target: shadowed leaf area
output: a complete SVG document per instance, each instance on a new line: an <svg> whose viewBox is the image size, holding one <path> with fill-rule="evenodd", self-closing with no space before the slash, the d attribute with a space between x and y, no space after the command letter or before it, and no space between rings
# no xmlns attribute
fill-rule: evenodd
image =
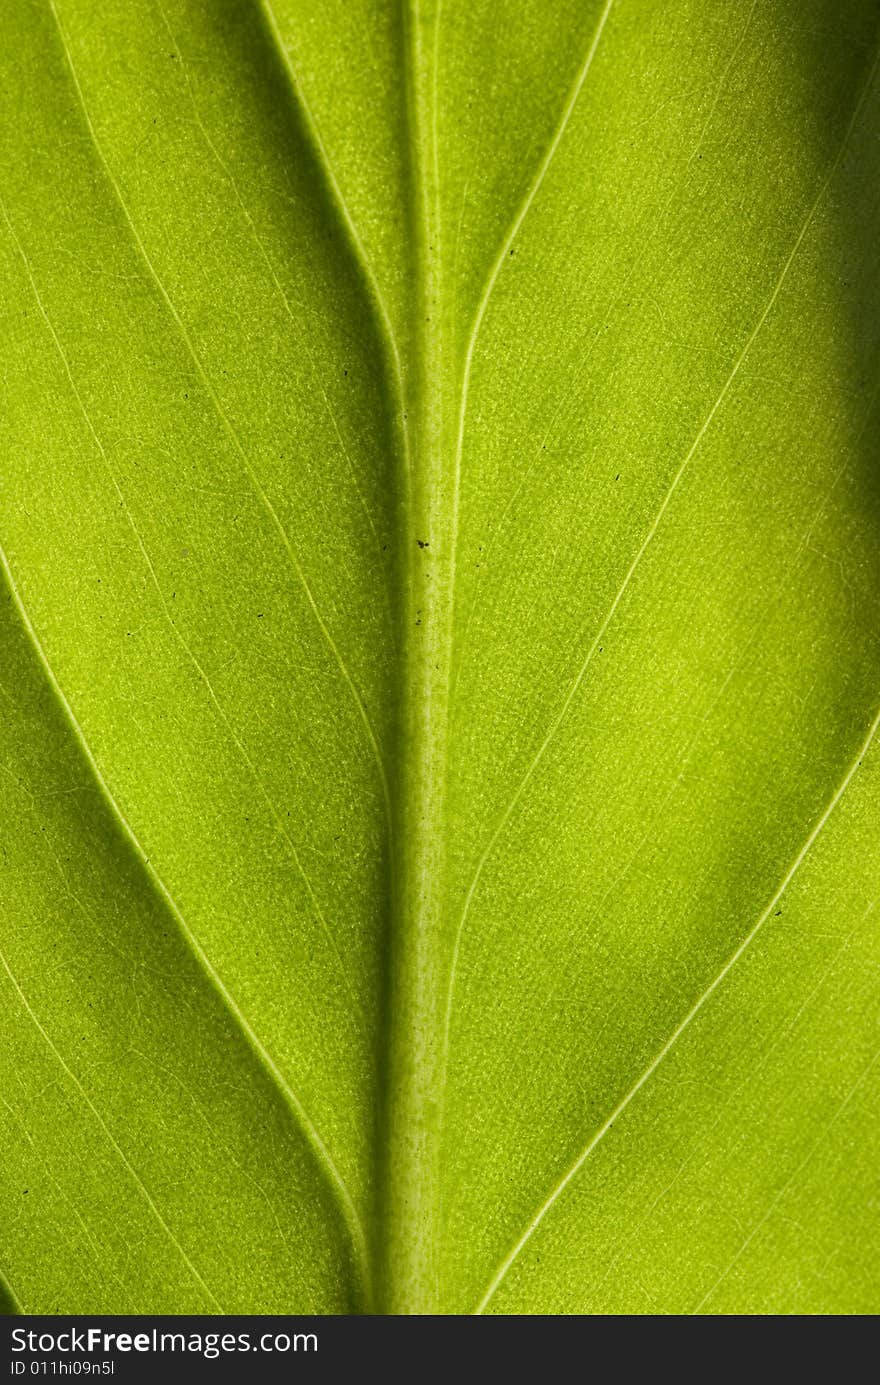
<svg viewBox="0 0 880 1385"><path fill-rule="evenodd" d="M874 0L553 0L6 0L0 18L0 273L3 285L0 438L0 1308L31 1313L871 1314L880 1307L880 910L880 479L879 14Z"/></svg>

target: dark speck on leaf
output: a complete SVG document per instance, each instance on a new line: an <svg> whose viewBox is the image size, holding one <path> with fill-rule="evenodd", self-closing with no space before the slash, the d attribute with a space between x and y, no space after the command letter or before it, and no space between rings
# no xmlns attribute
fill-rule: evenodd
<svg viewBox="0 0 880 1385"><path fill-rule="evenodd" d="M260 619L264 618L264 614L262 613L257 613L257 618Z"/></svg>
<svg viewBox="0 0 880 1385"><path fill-rule="evenodd" d="M429 546L429 541L418 539L416 541L419 548L423 550Z"/></svg>
<svg viewBox="0 0 880 1385"><path fill-rule="evenodd" d="M775 916L777 917L781 916L782 912L782 910L778 910L775 912Z"/></svg>

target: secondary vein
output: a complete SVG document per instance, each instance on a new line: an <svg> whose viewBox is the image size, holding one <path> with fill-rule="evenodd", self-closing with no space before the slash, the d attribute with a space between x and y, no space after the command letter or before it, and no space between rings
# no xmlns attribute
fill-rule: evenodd
<svg viewBox="0 0 880 1385"><path fill-rule="evenodd" d="M652 544L673 498L719 411L726 400L750 352L774 308L807 233L838 169L872 84L880 59L879 51L854 109L836 156L820 186L765 305L678 469L592 641L564 700L501 815L477 864L468 887L454 942L446 1014L444 1048L448 1051L449 1033L461 940L473 900L483 872L525 791L565 720L595 655L629 587L644 556Z"/></svg>
<svg viewBox="0 0 880 1385"><path fill-rule="evenodd" d="M647 1066L594 1134L539 1208L511 1250L500 1264L474 1312L481 1315L518 1257L547 1214L578 1173L589 1156L648 1081L757 937L774 911L840 802L873 743L880 723L879 707L860 747L841 782L813 827L773 895L756 921L710 983L691 1007Z"/></svg>
<svg viewBox="0 0 880 1385"><path fill-rule="evenodd" d="M74 379L68 359L54 325L48 314L23 248L11 223L4 203L0 198L0 212L24 265L39 312L51 336L78 407L95 444L158 596L165 620L206 689L213 706L242 759L276 826L277 831L284 841L307 893L313 912L326 938L350 998L362 1013L362 1006L356 994L334 934L330 929L314 889L301 861L300 855L245 746L228 717L201 663L189 645L171 614L154 566L103 444Z"/></svg>
<svg viewBox="0 0 880 1385"><path fill-rule="evenodd" d="M271 0L256 0L265 17L270 36L287 73L293 94L309 134L313 146L367 287L379 320L382 338L386 345L396 394L397 416L401 432L405 485L411 486L411 464L409 454L408 431L405 425L405 385L401 354L387 304L369 257L333 167L315 115L307 98L289 47L282 34Z"/></svg>
<svg viewBox="0 0 880 1385"><path fill-rule="evenodd" d="M68 1065L28 1001L22 987L8 964L5 955L0 950L0 963L15 991L23 1007L63 1071L92 1113L98 1126L105 1136L122 1164L148 1205L150 1212L174 1246L189 1271L218 1313L222 1314L224 1310L196 1267L164 1217L137 1171L127 1157L86 1090L73 1071Z"/></svg>
<svg viewBox="0 0 880 1385"><path fill-rule="evenodd" d="M76 741L106 804L156 893L168 910L177 927L261 1064L267 1070L289 1106L337 1200L350 1237L368 1301L370 1294L370 1269L363 1226L351 1195L326 1145L299 1098L212 963L194 930L189 926L171 893L159 875L117 800L97 762L73 709L56 677L20 594L4 550L0 546L0 565L20 619L50 686L68 721Z"/></svg>

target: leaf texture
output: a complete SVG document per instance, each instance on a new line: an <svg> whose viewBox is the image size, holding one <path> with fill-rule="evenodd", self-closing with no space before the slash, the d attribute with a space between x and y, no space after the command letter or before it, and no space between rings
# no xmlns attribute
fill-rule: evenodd
<svg viewBox="0 0 880 1385"><path fill-rule="evenodd" d="M0 1268L12 1312L872 1313L880 1300L878 1235L880 668L878 12L874 1L530 0L222 0L9 0L2 13L0 238L3 322L0 650L2 1149Z"/></svg>

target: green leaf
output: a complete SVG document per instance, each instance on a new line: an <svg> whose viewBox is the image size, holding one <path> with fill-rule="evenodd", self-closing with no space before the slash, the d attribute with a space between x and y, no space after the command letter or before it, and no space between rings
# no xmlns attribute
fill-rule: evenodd
<svg viewBox="0 0 880 1385"><path fill-rule="evenodd" d="M0 249L3 299L0 943L2 1272L11 1312L872 1313L880 1303L880 940L875 902L880 894L880 639L878 10L874 1L432 0L9 0L2 10Z"/></svg>

